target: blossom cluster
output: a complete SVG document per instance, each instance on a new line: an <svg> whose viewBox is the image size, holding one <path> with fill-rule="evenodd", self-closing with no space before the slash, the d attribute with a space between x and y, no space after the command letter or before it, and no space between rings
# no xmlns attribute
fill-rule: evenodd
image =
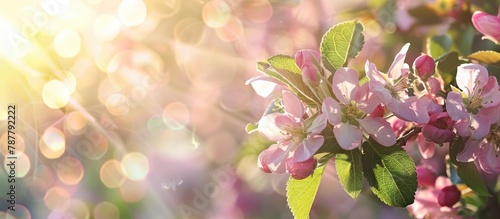
<svg viewBox="0 0 500 219"><path fill-rule="evenodd" d="M283 112L276 112L264 116L258 123L258 131L268 139L277 142L259 155L259 166L264 172L281 173L287 172L294 178L301 179L311 175L316 164L312 155L322 146L329 134L322 135L328 123L332 127L334 136L339 146L346 151L361 148L362 142L371 137L384 146L396 145L397 137L411 126L422 131L414 138L404 143L418 142L423 158L432 158L435 145L449 143L458 135L466 139L465 148L457 156L457 161L466 162L477 160L483 170L490 173L500 173L500 157L498 157L500 140L500 92L497 79L493 76L489 76L486 68L477 64L463 64L458 66L456 78L457 88L453 87L453 91L445 93L443 80L434 72L435 66L433 58L424 54L414 60L412 70L404 60L410 44L405 44L396 56L387 73L379 71L375 64L366 60L365 71L368 81L361 85L359 79L360 75L354 70L347 67L339 68L333 73L330 81L328 71L322 67L320 53L312 50L301 50L296 53L296 64L301 70L304 83L316 91L317 97L322 99L321 107L315 108L304 103L293 92L278 84L272 86L281 91ZM251 82L262 80L272 81L262 78Z"/></svg>

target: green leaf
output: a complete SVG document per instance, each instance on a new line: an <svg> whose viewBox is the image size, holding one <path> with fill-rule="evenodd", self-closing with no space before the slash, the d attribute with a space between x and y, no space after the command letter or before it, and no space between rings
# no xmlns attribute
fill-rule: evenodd
<svg viewBox="0 0 500 219"><path fill-rule="evenodd" d="M356 198L360 193L362 189L363 184L362 167L362 155L360 149L355 149L336 154L335 163L338 176L341 184L344 189L352 198Z"/></svg>
<svg viewBox="0 0 500 219"><path fill-rule="evenodd" d="M471 53L472 47L473 41L474 43L475 28L471 25L465 25L467 26L460 25L456 24L458 25L452 25L452 26L448 32L449 33L453 40L453 44L451 48L449 49L452 51L458 51L460 56L465 56Z"/></svg>
<svg viewBox="0 0 500 219"><path fill-rule="evenodd" d="M347 62L358 55L362 48L364 43L364 37L362 33L363 29L363 25L357 21L350 21L338 24L333 27L323 36L320 49L322 58L324 65L330 72L334 73L336 69L347 65Z"/></svg>
<svg viewBox="0 0 500 219"><path fill-rule="evenodd" d="M300 69L296 66L294 58L286 55L274 55L267 60L269 64L272 68L272 73L268 75L277 79L289 86L292 90L298 94L299 98L309 105L319 105L320 101L319 101L311 90L303 81Z"/></svg>
<svg viewBox="0 0 500 219"><path fill-rule="evenodd" d="M458 175L464 183L468 186L479 195L489 195L487 187L474 162L470 162L466 163L460 162L455 157L465 148L465 142L463 138L458 138L451 142L449 152L451 162L454 164Z"/></svg>
<svg viewBox="0 0 500 219"><path fill-rule="evenodd" d="M252 123L248 123L245 128L246 132L249 134L253 133L251 132L257 131L258 126L256 124Z"/></svg>
<svg viewBox="0 0 500 219"><path fill-rule="evenodd" d="M464 63L458 59L458 53L456 52L451 52L441 58L437 63L437 69L439 73L443 79L445 83L445 84L449 84L453 82L454 81L457 73L457 68L460 64Z"/></svg>
<svg viewBox="0 0 500 219"><path fill-rule="evenodd" d="M379 197L380 200L390 206L397 207L406 207L414 202L414 197L417 187L417 182L416 169L412 159L410 157L402 148L397 146L385 147L370 139L363 144L364 153L362 156L362 160L363 172L374 194Z"/></svg>
<svg viewBox="0 0 500 219"><path fill-rule="evenodd" d="M297 180L290 177L287 184L287 201L292 213L296 219L309 219L309 213L316 195L326 164L324 165L320 166L316 168L313 174L309 177L301 180Z"/></svg>
<svg viewBox="0 0 500 219"><path fill-rule="evenodd" d="M445 54L450 50L453 40L452 39L448 34L443 34L445 35L436 36L427 38L427 53L431 55L432 57L437 58L444 55Z"/></svg>
<svg viewBox="0 0 500 219"><path fill-rule="evenodd" d="M478 51L468 56L469 59L473 59L483 63L489 64L496 65L500 66L500 53L493 51Z"/></svg>

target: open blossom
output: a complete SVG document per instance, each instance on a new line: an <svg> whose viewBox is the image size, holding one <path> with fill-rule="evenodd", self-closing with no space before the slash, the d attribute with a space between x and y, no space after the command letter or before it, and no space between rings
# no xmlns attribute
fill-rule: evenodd
<svg viewBox="0 0 500 219"><path fill-rule="evenodd" d="M409 67L404 61L406 56L406 52L411 44L407 43L402 48L396 56L394 61L386 74L379 72L375 65L367 60L365 67L366 74L370 81L369 80L370 89L380 101L382 103L397 117L407 121L422 123L427 123L429 120L429 116L427 110L430 100L427 98L419 98L415 96L409 96L406 89L410 87L408 79Z"/></svg>
<svg viewBox="0 0 500 219"><path fill-rule="evenodd" d="M472 22L475 28L481 33L485 35L483 38L486 38L491 40L497 43L499 43L500 39L500 8L499 6L499 11L497 16L491 15L485 12L479 11L474 12L472 16Z"/></svg>
<svg viewBox="0 0 500 219"><path fill-rule="evenodd" d="M451 91L448 95L446 101L446 109L451 118L456 122L454 126L460 136L469 137L465 145L464 150L457 155L457 159L462 162L469 162L475 159L480 148L479 144L490 132L490 127L499 111L492 111L487 109L498 105L500 101L500 92L497 80L494 76L488 76L488 72L483 66L475 64L463 64L458 67L457 76L457 85L463 92Z"/></svg>
<svg viewBox="0 0 500 219"><path fill-rule="evenodd" d="M377 106L377 101L369 91L368 84L360 86L357 72L348 68L340 68L335 73L333 77L333 84L332 89L339 102L330 97L326 98L323 103L322 110L328 117L328 122L333 125L333 131L339 145L344 149L351 150L357 147L361 144L363 137L362 131L366 132L381 144L385 146L392 146L396 141L395 135L389 123L381 117L371 116L367 115L375 110Z"/></svg>
<svg viewBox="0 0 500 219"><path fill-rule="evenodd" d="M259 121L258 130L263 136L272 141L277 142L260 153L258 165L265 172L284 173L286 168L285 163L289 158L296 162L302 162L307 160L312 157L317 150L321 147L324 141L324 137L320 133L326 126L326 116L322 114L317 115L308 127L303 119L304 111L304 107L299 98L289 91L284 90L282 94L282 101L284 109L284 113L273 113L265 116Z"/></svg>
<svg viewBox="0 0 500 219"><path fill-rule="evenodd" d="M500 103L497 106L485 109L485 113L494 115L491 117L492 125L490 131L483 139L477 140L469 138L466 143L467 150L477 151L477 157L480 168L486 172L492 174L500 174L500 112ZM467 152L465 154L469 154L475 152Z"/></svg>

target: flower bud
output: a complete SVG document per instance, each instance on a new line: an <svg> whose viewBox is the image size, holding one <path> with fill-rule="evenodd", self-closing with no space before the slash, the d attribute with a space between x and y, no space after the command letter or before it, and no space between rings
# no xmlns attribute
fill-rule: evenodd
<svg viewBox="0 0 500 219"><path fill-rule="evenodd" d="M440 144L447 142L451 142L455 138L455 134L453 131L453 127L454 123L453 119L449 116L447 112L438 112L440 113L435 113L430 116L429 122L422 127L422 133L427 140Z"/></svg>
<svg viewBox="0 0 500 219"><path fill-rule="evenodd" d="M304 65L301 70L304 83L311 86L315 86L319 85L320 81L320 76L318 70L315 65Z"/></svg>
<svg viewBox="0 0 500 219"><path fill-rule="evenodd" d="M456 188L457 187L453 185L451 186L444 187L439 193L438 196L438 204L441 206L446 206L451 208L452 206L460 200L461 195L460 191Z"/></svg>
<svg viewBox="0 0 500 219"><path fill-rule="evenodd" d="M296 52L295 57L296 65L301 69L302 69L304 65L312 65L319 64L321 59L321 57L319 53L317 51L308 49L303 49L305 50L300 50Z"/></svg>
<svg viewBox="0 0 500 219"><path fill-rule="evenodd" d="M422 187L425 186L434 186L435 182L437 178L436 174L428 168L424 166L418 166L416 169L418 186Z"/></svg>
<svg viewBox="0 0 500 219"><path fill-rule="evenodd" d="M479 11L475 11L477 12L474 12L471 19L474 26L479 32L485 35L485 38L487 38L497 43L500 41L500 17L498 16L491 15L485 12Z"/></svg>
<svg viewBox="0 0 500 219"><path fill-rule="evenodd" d="M422 80L425 80L434 74L435 68L435 64L433 58L425 54L422 54L422 55L416 58L413 64L413 68L418 74Z"/></svg>
<svg viewBox="0 0 500 219"><path fill-rule="evenodd" d="M317 162L313 157L312 157L307 160L300 162L296 162L292 159L290 159L286 161L286 165L287 173L288 173L295 179L301 180L309 176L313 173L315 168L316 168Z"/></svg>

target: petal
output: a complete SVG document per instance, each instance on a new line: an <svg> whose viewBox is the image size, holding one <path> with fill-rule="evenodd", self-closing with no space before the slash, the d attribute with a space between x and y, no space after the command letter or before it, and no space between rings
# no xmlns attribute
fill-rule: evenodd
<svg viewBox="0 0 500 219"><path fill-rule="evenodd" d="M471 19L474 26L478 31L485 35L488 35L493 37L496 38L500 37L500 17L491 15L485 12L479 11L475 11L477 12L474 12Z"/></svg>
<svg viewBox="0 0 500 219"><path fill-rule="evenodd" d="M341 147L346 150L350 150L354 149L360 145L361 143L362 138L362 134L359 128L353 125L345 123L341 123L339 124L334 126L334 134L336 139L340 146Z"/></svg>
<svg viewBox="0 0 500 219"><path fill-rule="evenodd" d="M355 101L357 102L357 107L364 112L368 114L373 113L373 112L380 104L380 102L374 94L370 92L369 83L364 83L358 90L355 97Z"/></svg>
<svg viewBox="0 0 500 219"><path fill-rule="evenodd" d="M307 133L320 133L326 128L327 118L326 114L322 113L315 118L311 125L307 130Z"/></svg>
<svg viewBox="0 0 500 219"><path fill-rule="evenodd" d="M302 117L304 113L304 107L302 103L298 97L291 92L286 90L282 92L282 96L283 104L285 112L290 114L298 118L302 118Z"/></svg>
<svg viewBox="0 0 500 219"><path fill-rule="evenodd" d="M388 105L387 106L388 109L397 117L403 120L413 122L417 120L416 113L411 108L410 102L408 102L394 101L394 102Z"/></svg>
<svg viewBox="0 0 500 219"><path fill-rule="evenodd" d="M481 169L482 169L486 172L492 174L499 174L500 172L500 156L496 156L496 153L494 147L495 146L490 143L484 143L486 144L482 144L479 150L478 155L478 159Z"/></svg>
<svg viewBox="0 0 500 219"><path fill-rule="evenodd" d="M359 85L358 73L354 70L349 68L338 68L333 77L332 89L334 94L339 100L342 103L348 103L355 98L353 97L357 92Z"/></svg>
<svg viewBox="0 0 500 219"><path fill-rule="evenodd" d="M302 127L301 126L301 123L295 121L294 118L293 118L288 115L279 115L275 117L275 125L282 131L287 131Z"/></svg>
<svg viewBox="0 0 500 219"><path fill-rule="evenodd" d="M301 162L306 160L312 157L317 150L322 146L324 142L324 138L322 135L316 134L309 134L302 144L298 146L294 153L294 160L297 162Z"/></svg>
<svg viewBox="0 0 500 219"><path fill-rule="evenodd" d="M418 98L415 96L413 96L405 100L410 102L410 109L413 110L415 114L415 118L414 122L421 123L419 124L424 124L428 122L430 118L427 109L431 100L428 98Z"/></svg>
<svg viewBox="0 0 500 219"><path fill-rule="evenodd" d="M395 134L390 124L384 119L380 117L372 117L368 116L363 119L359 120L357 120L361 125L363 129L364 130L373 137L376 141L385 146L391 146L395 144L396 143L396 139Z"/></svg>
<svg viewBox="0 0 500 219"><path fill-rule="evenodd" d="M275 92L282 83L276 79L269 77L262 76L258 76L250 79L244 84L248 85L249 83L258 95L265 98L271 96L271 94L275 93Z"/></svg>
<svg viewBox="0 0 500 219"><path fill-rule="evenodd" d="M299 68L303 69L301 68L305 65L314 65L317 63L318 65L321 59L320 55L317 51L309 49L303 49L298 51L297 51L295 55L296 64Z"/></svg>
<svg viewBox="0 0 500 219"><path fill-rule="evenodd" d="M466 119L461 119L456 122L453 127L457 132L457 134L463 137L467 137L471 135L471 131L469 127L470 127L471 122L470 118L464 118Z"/></svg>
<svg viewBox="0 0 500 219"><path fill-rule="evenodd" d="M476 159L479 148L481 141L475 140L471 138L469 138L466 142L463 150L457 154L457 160L460 162L471 162L475 160Z"/></svg>
<svg viewBox="0 0 500 219"><path fill-rule="evenodd" d="M448 93L446 100L446 110L451 118L455 121L466 118L468 117L468 113L464 104L462 100L462 97L460 93L452 91Z"/></svg>
<svg viewBox="0 0 500 219"><path fill-rule="evenodd" d="M374 93L379 100L380 101L384 104L386 105L391 104L393 100L392 96L389 91L384 86L391 83L381 75L383 74L379 72L374 64L367 61L365 65L365 68L366 74L370 81L369 80L369 85L370 91Z"/></svg>
<svg viewBox="0 0 500 219"><path fill-rule="evenodd" d="M259 122L258 123L258 131L265 137L269 140L273 141L277 141L281 139L283 135L281 134L282 130L276 125L275 121L276 117L281 116L281 114L277 113L272 113L274 114L269 114L261 118Z"/></svg>
<svg viewBox="0 0 500 219"><path fill-rule="evenodd" d="M388 77L394 80L394 79L398 79L401 75L402 73L406 73L404 63L407 51L408 51L410 44L408 43L406 43L401 49L399 53L395 56L395 58L388 71Z"/></svg>
<svg viewBox="0 0 500 219"><path fill-rule="evenodd" d="M457 67L457 72L456 81L459 88L466 93L469 98L473 96L474 91L485 86L488 80L488 72L486 68L480 65L476 64L463 64Z"/></svg>
<svg viewBox="0 0 500 219"><path fill-rule="evenodd" d="M471 137L475 139L479 140L483 138L488 134L490 130L491 123L489 116L484 114L480 112L480 113L471 116L471 120L470 125L472 132Z"/></svg>
<svg viewBox="0 0 500 219"><path fill-rule="evenodd" d="M435 153L435 143L427 141L424 136L420 133L417 137L416 142L417 142L419 151L424 159L429 159L433 157Z"/></svg>
<svg viewBox="0 0 500 219"><path fill-rule="evenodd" d="M272 151L269 156L268 161L268 166L271 171L275 173L284 173L286 170L285 161L289 156L289 150L285 150L281 145L278 145L274 148L268 148L272 150Z"/></svg>
<svg viewBox="0 0 500 219"><path fill-rule="evenodd" d="M325 113L330 124L335 125L339 124L341 121L341 114L342 114L340 105L332 98L331 97L327 97L323 102L322 109L323 113Z"/></svg>
<svg viewBox="0 0 500 219"><path fill-rule="evenodd" d="M498 105L500 102L500 92L498 84L496 77L492 76L490 76L486 85L484 86L482 91L480 95L482 98L482 106L486 108L492 107Z"/></svg>
<svg viewBox="0 0 500 219"><path fill-rule="evenodd" d="M453 185L453 184L450 179L450 178L443 176L438 176L436 180L435 185L436 190L441 190L446 187Z"/></svg>

